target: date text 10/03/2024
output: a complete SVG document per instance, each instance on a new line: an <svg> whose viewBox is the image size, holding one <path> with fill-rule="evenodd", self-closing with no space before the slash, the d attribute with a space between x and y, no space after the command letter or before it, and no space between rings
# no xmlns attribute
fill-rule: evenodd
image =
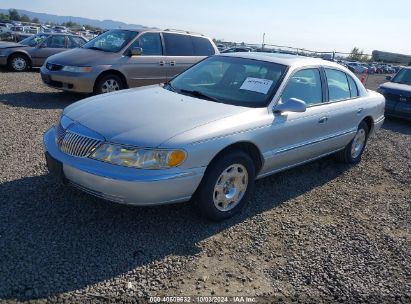
<svg viewBox="0 0 411 304"><path fill-rule="evenodd" d="M198 296L192 297L176 296L178 297L172 296L166 296L162 297L149 297L149 303L256 303L256 297L239 296L225 297L227 296L222 297L214 296L208 297L210 296Z"/></svg>

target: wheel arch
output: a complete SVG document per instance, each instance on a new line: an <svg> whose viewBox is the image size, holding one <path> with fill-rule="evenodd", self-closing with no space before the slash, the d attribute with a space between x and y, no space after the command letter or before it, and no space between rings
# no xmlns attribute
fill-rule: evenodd
<svg viewBox="0 0 411 304"><path fill-rule="evenodd" d="M231 151L242 151L246 153L250 156L253 161L256 171L256 175L259 175L257 174L262 168L264 163L264 159L260 150L255 144L249 141L240 141L231 144L225 147L221 150L213 157L209 163L210 164L216 160L224 155L225 155Z"/></svg>
<svg viewBox="0 0 411 304"><path fill-rule="evenodd" d="M374 121L372 117L370 116L368 116L366 117L361 121L366 123L368 127L368 134L372 134L374 127Z"/></svg>
<svg viewBox="0 0 411 304"><path fill-rule="evenodd" d="M104 76L112 74L118 76L123 82L125 86L125 89L129 88L126 78L123 73L117 70L112 69L101 72L100 74L99 74L94 83L93 90L94 92L96 89L96 87L98 83Z"/></svg>

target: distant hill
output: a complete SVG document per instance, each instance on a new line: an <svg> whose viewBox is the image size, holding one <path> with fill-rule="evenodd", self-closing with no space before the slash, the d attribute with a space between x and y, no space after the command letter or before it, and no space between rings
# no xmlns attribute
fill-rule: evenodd
<svg viewBox="0 0 411 304"><path fill-rule="evenodd" d="M25 10L17 9L20 15L24 15L24 14L28 16L32 19L37 17L42 23L49 22L59 24L70 21L77 23L81 25L89 25L100 28L104 29L123 28L145 28L147 27L139 24L128 24L123 22L111 20L99 20L79 17L71 16L61 16L50 14L33 12ZM8 9L0 9L0 13L8 14Z"/></svg>

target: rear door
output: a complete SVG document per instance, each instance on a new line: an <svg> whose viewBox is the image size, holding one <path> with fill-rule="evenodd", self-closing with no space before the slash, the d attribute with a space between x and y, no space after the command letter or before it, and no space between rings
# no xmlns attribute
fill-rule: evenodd
<svg viewBox="0 0 411 304"><path fill-rule="evenodd" d="M324 72L327 89L327 98L326 102L323 106L325 115L327 118L326 127L330 135L328 140L324 142L323 150L326 152L330 152L345 147L353 137L363 117L363 112L366 107L364 104L364 99L359 96L359 92L356 84L352 77L344 72L330 67L331 68L324 68Z"/></svg>
<svg viewBox="0 0 411 304"><path fill-rule="evenodd" d="M192 36L183 34L163 32L166 55L166 66L167 76L169 80L189 68L194 64L208 56L215 54L215 50L207 38L198 36Z"/></svg>
<svg viewBox="0 0 411 304"><path fill-rule="evenodd" d="M166 69L165 68L166 63L163 54L163 48L160 33L156 32L147 32L139 36L132 44L124 56L120 59L118 68L126 77L129 87L133 87L149 85L165 82L167 81ZM141 48L143 52L141 55L132 55L126 54L134 48Z"/></svg>

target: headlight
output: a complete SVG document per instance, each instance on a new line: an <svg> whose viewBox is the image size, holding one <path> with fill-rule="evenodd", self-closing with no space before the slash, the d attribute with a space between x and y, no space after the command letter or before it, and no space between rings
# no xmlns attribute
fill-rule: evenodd
<svg viewBox="0 0 411 304"><path fill-rule="evenodd" d="M63 71L79 73L86 73L91 72L92 68L93 67L85 67L69 66L64 66L62 69Z"/></svg>
<svg viewBox="0 0 411 304"><path fill-rule="evenodd" d="M158 169L175 167L181 164L186 159L186 154L183 150L149 149L144 149L105 143L96 149L90 157L94 159L118 165L146 169Z"/></svg>

